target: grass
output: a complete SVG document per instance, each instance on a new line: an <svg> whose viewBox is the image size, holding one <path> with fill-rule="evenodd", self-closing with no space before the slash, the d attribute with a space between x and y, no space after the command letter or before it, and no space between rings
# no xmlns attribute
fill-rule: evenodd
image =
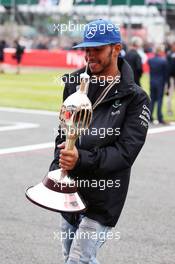
<svg viewBox="0 0 175 264"><path fill-rule="evenodd" d="M0 106L12 107L34 109L39 109L44 110L57 111L60 107L62 99L62 95L64 87L60 80L61 76L66 72L69 72L69 70L39 70L31 69L33 70L24 71L19 75L12 73L0 74ZM165 98L163 106L164 119L168 121L175 120L175 95L173 101L174 110L174 114L172 117L168 117L166 111L166 98ZM142 79L142 86L149 94L149 80L148 75L145 74Z"/></svg>
<svg viewBox="0 0 175 264"><path fill-rule="evenodd" d="M167 96L165 95L163 99L163 117L165 121L175 121L175 94L174 94L172 103L173 109L173 116L168 116L167 111ZM142 86L145 91L149 94L149 76L148 74L144 74L141 81ZM157 119L157 106L154 110L153 117L153 119Z"/></svg>
<svg viewBox="0 0 175 264"><path fill-rule="evenodd" d="M37 71L33 70L33 71L27 72L17 75L13 73L1 74L0 77L0 106L16 107L21 108L38 109L56 111L60 105L62 98L63 86L60 79L64 72L62 71Z"/></svg>

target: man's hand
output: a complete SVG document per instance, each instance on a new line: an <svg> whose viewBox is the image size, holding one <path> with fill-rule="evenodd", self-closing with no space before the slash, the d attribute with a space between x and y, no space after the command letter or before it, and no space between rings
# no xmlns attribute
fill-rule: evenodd
<svg viewBox="0 0 175 264"><path fill-rule="evenodd" d="M169 96L169 86L170 85L166 84L164 90L164 94L167 96Z"/></svg>
<svg viewBox="0 0 175 264"><path fill-rule="evenodd" d="M75 166L79 157L79 154L77 149L74 145L74 149L72 150L65 150L65 143L63 143L57 146L60 148L61 148L59 160L59 166L65 171L72 170Z"/></svg>

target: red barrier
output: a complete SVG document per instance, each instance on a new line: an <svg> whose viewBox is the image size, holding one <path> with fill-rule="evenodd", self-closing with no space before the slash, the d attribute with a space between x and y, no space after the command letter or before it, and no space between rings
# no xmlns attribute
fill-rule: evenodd
<svg viewBox="0 0 175 264"><path fill-rule="evenodd" d="M145 73L149 73L149 69L148 60L149 59L153 57L154 57L154 53L147 53L146 56L147 54L147 59L143 65L143 70Z"/></svg>
<svg viewBox="0 0 175 264"><path fill-rule="evenodd" d="M70 68L75 68L75 67L79 68L83 66L84 64L84 53L81 51L76 51L56 50L52 51L44 50L25 50L21 63L21 65L28 66L41 66L45 67ZM15 50L13 49L5 49L5 63L12 65L16 65L16 60L12 58L13 53L14 54Z"/></svg>

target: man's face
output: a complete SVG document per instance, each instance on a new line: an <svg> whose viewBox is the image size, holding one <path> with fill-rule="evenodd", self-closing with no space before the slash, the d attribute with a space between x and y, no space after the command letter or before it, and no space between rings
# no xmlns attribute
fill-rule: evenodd
<svg viewBox="0 0 175 264"><path fill-rule="evenodd" d="M85 48L85 58L89 63L89 67L92 74L98 74L96 75L103 73L109 67L110 67L113 62L114 58L113 53L114 46L112 45L105 45L107 46L93 47L89 48ZM115 58L116 60L116 57Z"/></svg>

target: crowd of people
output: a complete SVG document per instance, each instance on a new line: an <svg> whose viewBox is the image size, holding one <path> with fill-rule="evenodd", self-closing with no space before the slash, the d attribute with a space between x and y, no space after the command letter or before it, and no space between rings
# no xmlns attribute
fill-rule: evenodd
<svg viewBox="0 0 175 264"><path fill-rule="evenodd" d="M151 56L148 60L150 80L150 87L151 109L151 122L154 122L153 118L154 108L157 103L157 119L160 124L168 124L164 119L162 111L162 106L164 95L167 95L167 112L169 116L173 116L173 109L172 100L175 89L175 42L170 45L169 49L165 49L164 45L159 45L155 47L152 51ZM140 83L143 72L143 57L140 52L141 50L142 44L139 38L135 37L131 40L131 45L127 51L124 57L128 62L133 70L135 82L140 86Z"/></svg>

